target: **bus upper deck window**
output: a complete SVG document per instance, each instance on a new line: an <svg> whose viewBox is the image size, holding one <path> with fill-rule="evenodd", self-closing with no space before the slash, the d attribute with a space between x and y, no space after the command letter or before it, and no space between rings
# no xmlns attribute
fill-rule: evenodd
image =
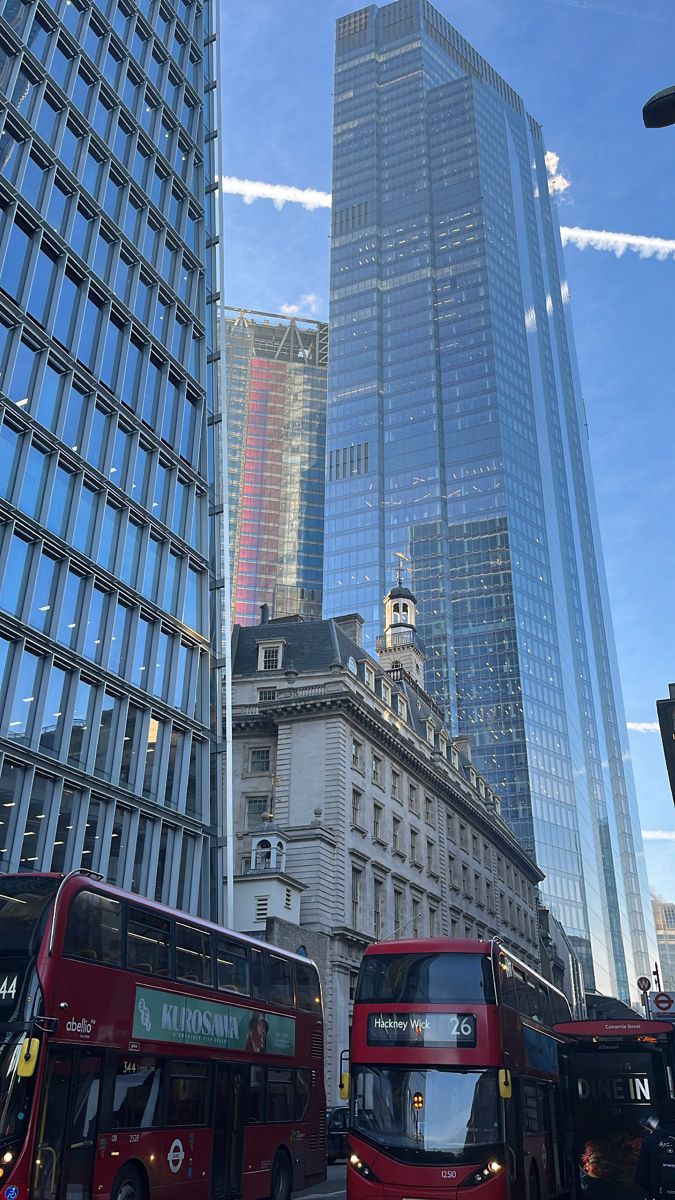
<svg viewBox="0 0 675 1200"><path fill-rule="evenodd" d="M225 938L217 938L217 985L220 989L244 995L251 995L249 961L247 947Z"/></svg>
<svg viewBox="0 0 675 1200"><path fill-rule="evenodd" d="M169 962L171 935L171 924L169 919L144 909L129 906L127 920L127 969L155 975L162 978L168 978L170 973Z"/></svg>
<svg viewBox="0 0 675 1200"><path fill-rule="evenodd" d="M265 973L265 957L262 951L254 947L251 947L251 982L252 986L251 993L254 998L264 1000L267 998L266 980Z"/></svg>
<svg viewBox="0 0 675 1200"><path fill-rule="evenodd" d="M211 965L212 960L210 935L207 931L176 921L176 975L178 979L203 984L211 983L212 977Z"/></svg>
<svg viewBox="0 0 675 1200"><path fill-rule="evenodd" d="M90 891L80 891L71 904L63 954L69 957L115 966L121 966L121 906L119 901Z"/></svg>
<svg viewBox="0 0 675 1200"><path fill-rule="evenodd" d="M318 973L313 965L295 962L296 986L296 1007L302 1011L321 1013L321 997Z"/></svg>
<svg viewBox="0 0 675 1200"><path fill-rule="evenodd" d="M268 1002L286 1006L293 1006L294 1002L293 985L293 970L291 961L269 953L267 962L268 980Z"/></svg>

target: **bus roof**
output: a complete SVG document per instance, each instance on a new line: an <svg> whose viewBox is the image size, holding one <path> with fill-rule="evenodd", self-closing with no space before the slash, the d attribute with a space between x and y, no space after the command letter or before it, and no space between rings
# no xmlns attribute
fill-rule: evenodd
<svg viewBox="0 0 675 1200"><path fill-rule="evenodd" d="M85 886L117 899L133 902L167 917L190 923L213 932L231 936L244 943L268 951L273 950L286 957L306 963L310 962L317 966L309 956L304 956L212 922L181 910L176 910L136 893L129 892L105 881L102 877L85 869L72 872L66 875L49 872L24 872L3 876L3 878L19 878L25 880L30 877L51 878L61 881L56 899L60 898L65 885L69 891L79 891Z"/></svg>
<svg viewBox="0 0 675 1200"><path fill-rule="evenodd" d="M488 941L481 941L469 939L425 938L412 938L408 939L385 941L369 945L364 952L367 956L380 954L439 953L469 953L486 955L490 954L492 943Z"/></svg>

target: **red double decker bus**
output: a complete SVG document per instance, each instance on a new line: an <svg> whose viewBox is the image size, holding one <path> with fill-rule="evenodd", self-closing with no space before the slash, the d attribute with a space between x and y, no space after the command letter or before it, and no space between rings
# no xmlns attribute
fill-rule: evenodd
<svg viewBox="0 0 675 1200"><path fill-rule="evenodd" d="M65 877L44 874L0 876L0 1196L7 1200L176 1200L288 1199L292 1190L326 1178L322 1008L318 974L312 962L126 893L82 872Z"/></svg>
<svg viewBox="0 0 675 1200"><path fill-rule="evenodd" d="M470 1190L485 1200L543 1200L569 1195L571 1179L570 1157L561 1150L563 1135L557 1038L550 1032L554 1021L569 1020L569 1006L564 995L497 943L424 938L369 946L362 961L355 1000L351 1041L350 1130L347 1200L461 1199Z"/></svg>

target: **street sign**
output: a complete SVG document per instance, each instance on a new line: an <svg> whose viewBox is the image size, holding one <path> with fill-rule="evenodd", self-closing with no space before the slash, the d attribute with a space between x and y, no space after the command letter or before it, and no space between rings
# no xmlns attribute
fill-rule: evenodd
<svg viewBox="0 0 675 1200"><path fill-rule="evenodd" d="M649 978L645 976L642 976L637 978L637 986L640 991L644 993L651 991L651 982Z"/></svg>
<svg viewBox="0 0 675 1200"><path fill-rule="evenodd" d="M651 999L652 1014L655 1019L669 1019L675 1015L675 993L671 992L658 992Z"/></svg>

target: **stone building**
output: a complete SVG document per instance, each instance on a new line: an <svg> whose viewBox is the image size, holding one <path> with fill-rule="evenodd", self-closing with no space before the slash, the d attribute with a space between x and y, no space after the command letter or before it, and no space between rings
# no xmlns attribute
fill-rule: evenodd
<svg viewBox="0 0 675 1200"><path fill-rule="evenodd" d="M340 1053L347 1048L355 982L362 953L368 942L400 936L499 937L527 962L539 966L537 887L543 875L499 815L499 800L473 765L468 740L450 740L440 708L423 689L424 652L415 630L415 596L399 583L385 599L385 632L378 642L379 662L363 650L360 637L362 618L356 615L313 622L285 618L250 627L234 626L233 643L235 906L237 927L316 957L322 976L326 1014L327 1083L329 1100L336 1098Z"/></svg>

